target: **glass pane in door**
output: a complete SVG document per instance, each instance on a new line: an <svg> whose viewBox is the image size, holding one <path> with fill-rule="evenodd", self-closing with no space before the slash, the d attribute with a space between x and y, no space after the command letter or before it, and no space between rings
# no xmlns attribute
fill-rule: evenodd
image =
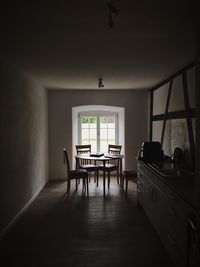
<svg viewBox="0 0 200 267"><path fill-rule="evenodd" d="M92 152L96 152L97 150L97 117L95 116L82 116L81 119L81 144L91 144L91 148Z"/></svg>
<svg viewBox="0 0 200 267"><path fill-rule="evenodd" d="M100 151L105 153L106 152L108 151L108 144L115 144L116 139L115 132L115 126L116 128L115 121L115 116L100 116Z"/></svg>

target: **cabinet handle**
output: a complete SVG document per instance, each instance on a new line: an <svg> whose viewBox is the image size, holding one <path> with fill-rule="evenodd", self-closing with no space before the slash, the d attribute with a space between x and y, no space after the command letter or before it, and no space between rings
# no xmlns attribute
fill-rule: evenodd
<svg viewBox="0 0 200 267"><path fill-rule="evenodd" d="M139 193L143 193L143 190L139 188L137 188L137 192Z"/></svg>
<svg viewBox="0 0 200 267"><path fill-rule="evenodd" d="M145 184L145 183L141 177L140 180L143 185Z"/></svg>
<svg viewBox="0 0 200 267"><path fill-rule="evenodd" d="M176 198L174 194L170 193L168 193L168 195L172 200L176 200Z"/></svg>
<svg viewBox="0 0 200 267"><path fill-rule="evenodd" d="M147 178L148 180L147 175L145 175L145 174L140 168L139 170L139 174L142 176Z"/></svg>
<svg viewBox="0 0 200 267"><path fill-rule="evenodd" d="M137 178L138 184L143 184L144 185L145 184L143 180L141 178L140 176L138 180Z"/></svg>
<svg viewBox="0 0 200 267"><path fill-rule="evenodd" d="M169 206L168 205L168 209L170 213L174 216L177 216L176 212L172 209L174 208L172 208Z"/></svg>

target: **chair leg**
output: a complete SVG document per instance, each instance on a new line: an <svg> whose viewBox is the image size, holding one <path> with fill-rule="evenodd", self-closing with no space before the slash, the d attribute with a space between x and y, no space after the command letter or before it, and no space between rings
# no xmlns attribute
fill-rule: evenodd
<svg viewBox="0 0 200 267"><path fill-rule="evenodd" d="M126 185L125 192L127 196L128 184L128 179L126 177Z"/></svg>
<svg viewBox="0 0 200 267"><path fill-rule="evenodd" d="M78 188L78 179L76 179L76 192Z"/></svg>
<svg viewBox="0 0 200 267"><path fill-rule="evenodd" d="M82 191L85 191L86 190L86 186L85 179L82 179Z"/></svg>
<svg viewBox="0 0 200 267"><path fill-rule="evenodd" d="M89 189L88 182L88 178L86 178L86 188L87 186L86 191L88 197L89 195Z"/></svg>
<svg viewBox="0 0 200 267"><path fill-rule="evenodd" d="M108 189L110 186L110 172L108 172Z"/></svg>
<svg viewBox="0 0 200 267"><path fill-rule="evenodd" d="M117 182L119 186L119 170L117 168Z"/></svg>
<svg viewBox="0 0 200 267"><path fill-rule="evenodd" d="M98 188L99 176L99 171L97 171L96 174L96 180L97 186Z"/></svg>
<svg viewBox="0 0 200 267"><path fill-rule="evenodd" d="M65 197L68 197L70 193L70 182L71 184L70 180L68 180L67 185L67 193L66 191L67 196Z"/></svg>
<svg viewBox="0 0 200 267"><path fill-rule="evenodd" d="M120 177L120 187L122 190L123 192L124 188L124 178L122 174Z"/></svg>

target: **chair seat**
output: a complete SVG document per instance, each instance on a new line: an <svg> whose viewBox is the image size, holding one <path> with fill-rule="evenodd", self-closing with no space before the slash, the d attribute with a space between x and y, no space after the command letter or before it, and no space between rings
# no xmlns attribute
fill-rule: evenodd
<svg viewBox="0 0 200 267"><path fill-rule="evenodd" d="M137 172L135 171L123 171L122 176L126 179L132 180L136 180L137 178Z"/></svg>
<svg viewBox="0 0 200 267"><path fill-rule="evenodd" d="M83 169L87 170L88 172L97 171L98 171L99 167L97 165L91 164L83 164L85 165L80 165L80 168Z"/></svg>
<svg viewBox="0 0 200 267"><path fill-rule="evenodd" d="M70 179L75 178L87 178L88 177L88 173L87 170L81 169L79 170L71 170L69 174L69 177Z"/></svg>
<svg viewBox="0 0 200 267"><path fill-rule="evenodd" d="M100 166L99 164L99 168L100 170L104 170L104 169L109 171L113 170L117 170L118 167L116 165L110 164L105 164L105 166L101 164Z"/></svg>

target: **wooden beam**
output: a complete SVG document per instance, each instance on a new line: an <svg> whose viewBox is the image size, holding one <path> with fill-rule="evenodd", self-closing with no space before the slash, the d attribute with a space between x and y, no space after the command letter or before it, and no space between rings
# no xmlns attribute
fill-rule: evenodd
<svg viewBox="0 0 200 267"><path fill-rule="evenodd" d="M183 89L185 105L186 115L187 124L188 134L190 146L190 150L191 154L192 163L193 169L195 166L195 146L193 130L191 116L189 115L190 107L189 99L188 88L186 72L185 70L182 75L183 81Z"/></svg>
<svg viewBox="0 0 200 267"><path fill-rule="evenodd" d="M151 91L150 94L150 129L149 136L149 140L152 141L153 127L153 119L152 121L153 115L153 91Z"/></svg>
<svg viewBox="0 0 200 267"><path fill-rule="evenodd" d="M167 99L166 103L165 112L165 118L164 118L162 131L161 138L161 146L163 146L164 136L166 125L167 116L166 116L168 112L170 100L172 88L173 83L173 79L171 79L170 82L169 86Z"/></svg>
<svg viewBox="0 0 200 267"><path fill-rule="evenodd" d="M168 120L173 119L177 119L186 118L186 116L191 116L189 117L194 118L195 116L195 109L191 109L188 111L184 110L171 112L168 112L165 114L166 113L155 115L152 116L152 121L160 121L165 119Z"/></svg>
<svg viewBox="0 0 200 267"><path fill-rule="evenodd" d="M193 62L191 63L182 69L172 75L163 81L159 83L150 89L149 90L149 91L153 91L160 88L162 86L169 82L170 82L170 80L175 78L180 75L184 73L182 72L186 72L189 69L195 66L196 66L195 62Z"/></svg>

